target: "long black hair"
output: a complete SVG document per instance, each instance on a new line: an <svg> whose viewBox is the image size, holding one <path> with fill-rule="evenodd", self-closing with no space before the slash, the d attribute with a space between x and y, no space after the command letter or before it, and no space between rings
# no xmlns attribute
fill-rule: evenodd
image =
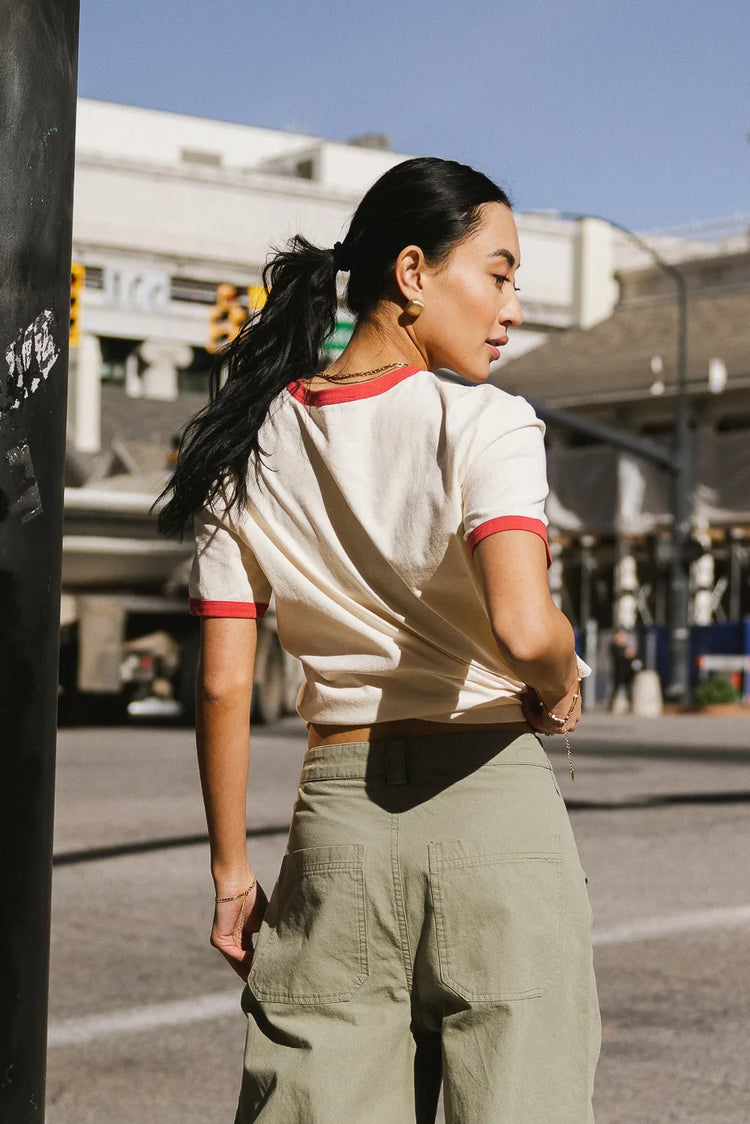
<svg viewBox="0 0 750 1124"><path fill-rule="evenodd" d="M211 373L209 403L188 423L181 438L175 473L158 500L167 500L157 519L161 533L182 536L193 514L215 498L222 486L230 486L229 506L243 505L247 498L247 472L250 460L263 454L258 433L276 396L295 378L311 377L318 369L322 346L334 330L337 307L336 277L339 270L349 271L345 302L359 323L372 313L387 292L397 257L405 245L419 245L429 263L439 264L481 224L481 205L495 201L510 207L508 195L483 174L459 162L434 158L412 158L393 167L370 188L356 209L345 239L333 249L318 248L298 233L282 251L274 253L262 272L267 299L263 309L250 317L234 341L223 350Z"/></svg>

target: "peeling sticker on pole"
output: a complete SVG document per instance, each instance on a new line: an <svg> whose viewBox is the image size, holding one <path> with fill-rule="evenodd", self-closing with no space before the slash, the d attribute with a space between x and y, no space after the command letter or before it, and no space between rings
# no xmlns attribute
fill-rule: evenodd
<svg viewBox="0 0 750 1124"><path fill-rule="evenodd" d="M6 347L4 355L7 369L0 377L0 418L17 409L45 383L60 354L60 349L54 339L55 315L51 309L45 309Z"/></svg>
<svg viewBox="0 0 750 1124"><path fill-rule="evenodd" d="M11 487L5 490L9 493L9 514L24 524L42 513L43 507L29 445L25 442L7 451L5 458L10 470Z"/></svg>

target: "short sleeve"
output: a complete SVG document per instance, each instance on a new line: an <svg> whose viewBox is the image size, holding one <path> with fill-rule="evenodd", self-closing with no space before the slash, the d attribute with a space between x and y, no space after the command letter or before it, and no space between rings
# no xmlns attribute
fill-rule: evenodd
<svg viewBox="0 0 750 1124"><path fill-rule="evenodd" d="M492 395L475 421L473 436L466 447L462 471L463 536L472 550L486 537L505 530L525 530L542 537L550 560L544 505L548 492L544 443L544 425L537 417L532 407L524 400L487 387Z"/></svg>
<svg viewBox="0 0 750 1124"><path fill-rule="evenodd" d="M193 519L195 550L189 582L189 609L191 614L202 617L219 617L262 618L268 607L272 590L250 547L225 514L222 518L211 506L205 506Z"/></svg>

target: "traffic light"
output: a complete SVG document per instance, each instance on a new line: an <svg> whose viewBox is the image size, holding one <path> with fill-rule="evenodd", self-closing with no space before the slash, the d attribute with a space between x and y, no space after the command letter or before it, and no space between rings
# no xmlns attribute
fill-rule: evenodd
<svg viewBox="0 0 750 1124"><path fill-rule="evenodd" d="M248 302L248 306L250 313L261 310L265 306L267 298L267 293L264 285L251 285L247 287Z"/></svg>
<svg viewBox="0 0 750 1124"><path fill-rule="evenodd" d="M70 298L70 316L69 345L74 348L80 344L81 328L80 323L82 294L85 283L86 267L79 263L71 263L70 275L71 279Z"/></svg>
<svg viewBox="0 0 750 1124"><path fill-rule="evenodd" d="M237 336L247 316L246 311L240 303L236 287L230 284L219 284L216 291L216 303L211 308L209 314L209 337L206 349L211 353L217 353Z"/></svg>

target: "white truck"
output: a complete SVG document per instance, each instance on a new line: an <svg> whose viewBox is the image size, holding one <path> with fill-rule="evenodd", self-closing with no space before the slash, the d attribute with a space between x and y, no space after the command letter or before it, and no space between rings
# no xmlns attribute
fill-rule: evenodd
<svg viewBox="0 0 750 1124"><path fill-rule="evenodd" d="M160 538L150 509L154 498L153 488L131 477L116 477L93 486L65 488L61 612L59 710L61 724L144 717L178 718L191 723L194 716L194 686L199 648L199 623L187 610L187 584L192 546ZM259 626L253 697L253 720L263 723L273 722L286 713L292 713L302 673L298 661L284 654L277 636L273 603Z"/></svg>

